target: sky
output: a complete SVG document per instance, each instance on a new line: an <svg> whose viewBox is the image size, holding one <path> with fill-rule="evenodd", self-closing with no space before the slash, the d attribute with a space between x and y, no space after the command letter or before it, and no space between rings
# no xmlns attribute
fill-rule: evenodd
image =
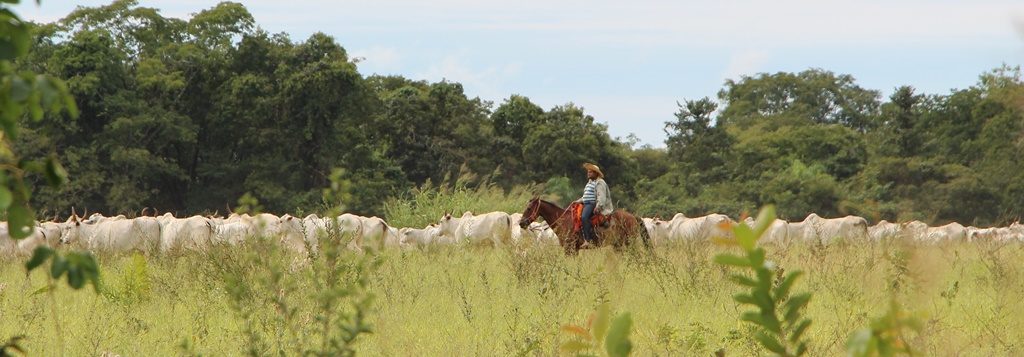
<svg viewBox="0 0 1024 357"><path fill-rule="evenodd" d="M319 31L332 36L354 57L362 57L359 67L362 74L395 74L418 80L460 82L469 96L493 102L495 107L514 94L526 96L545 109L572 102L609 127L610 135L624 139L634 133L641 143L663 148L665 122L673 120L679 103L708 96L714 99L726 80L764 73L799 72L813 67L853 76L861 87L882 91L883 99L898 86L911 85L920 93L941 94L975 85L980 74L1005 64L1015 66L1024 62L1024 0L867 0L851 1L817 0L628 1L588 0L527 0L505 1L467 0L377 0L371 1L289 0L242 1L261 28L272 33L286 32L296 43ZM111 1L76 0L72 1L43 0L40 7L31 0L25 0L14 11L24 18L39 22L55 22L78 6L100 6ZM139 0L140 6L160 9L163 16L185 18L216 5L217 0Z"/></svg>

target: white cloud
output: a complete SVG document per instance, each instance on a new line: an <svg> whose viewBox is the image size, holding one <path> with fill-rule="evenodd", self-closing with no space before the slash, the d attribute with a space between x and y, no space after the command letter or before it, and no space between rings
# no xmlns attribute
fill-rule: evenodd
<svg viewBox="0 0 1024 357"><path fill-rule="evenodd" d="M767 52L758 50L747 50L733 54L722 75L723 79L730 79L737 80L744 75L752 75L761 70L762 66L770 56Z"/></svg>
<svg viewBox="0 0 1024 357"><path fill-rule="evenodd" d="M354 59L360 58L360 68L371 73L378 73L382 74L396 71L400 69L401 62L401 58L397 49L392 47L376 46L367 48L352 50L350 57Z"/></svg>
<svg viewBox="0 0 1024 357"><path fill-rule="evenodd" d="M475 68L465 62L464 55L454 54L446 56L437 63L433 64L423 72L413 76L413 78L434 81L447 80L461 83L469 96L478 96L486 100L498 100L507 96L512 93L507 93L502 89L507 81L514 78L520 74L522 66L516 62L497 66L489 66L482 68Z"/></svg>
<svg viewBox="0 0 1024 357"><path fill-rule="evenodd" d="M679 110L678 105L681 97L662 95L576 95L571 102L585 109L585 113L594 117L596 122L608 123L608 131L611 136L625 139L631 134L635 134L641 141L638 145L649 144L655 147L664 147L664 142L666 135L663 130L666 121L674 120L674 113ZM530 97L534 102L547 110L557 105L565 104L562 98Z"/></svg>

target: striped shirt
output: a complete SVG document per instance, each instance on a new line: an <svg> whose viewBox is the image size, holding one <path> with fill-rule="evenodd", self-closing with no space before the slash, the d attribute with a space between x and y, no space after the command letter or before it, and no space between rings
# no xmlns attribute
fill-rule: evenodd
<svg viewBox="0 0 1024 357"><path fill-rule="evenodd" d="M582 198L584 203L596 202L597 200L596 190L597 182L596 180L590 180L587 184L584 190L583 196Z"/></svg>

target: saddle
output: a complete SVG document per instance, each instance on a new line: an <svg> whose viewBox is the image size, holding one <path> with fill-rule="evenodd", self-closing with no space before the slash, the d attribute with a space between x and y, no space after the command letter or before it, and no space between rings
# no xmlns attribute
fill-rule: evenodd
<svg viewBox="0 0 1024 357"><path fill-rule="evenodd" d="M572 203L568 209L572 212L573 230L574 233L578 233L582 231L582 221L583 203ZM592 226L596 228L608 228L611 222L609 216L602 215L595 210L591 218Z"/></svg>

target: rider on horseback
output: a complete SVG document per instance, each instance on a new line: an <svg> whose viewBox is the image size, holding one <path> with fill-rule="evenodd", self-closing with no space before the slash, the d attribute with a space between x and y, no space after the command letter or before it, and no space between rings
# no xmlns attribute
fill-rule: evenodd
<svg viewBox="0 0 1024 357"><path fill-rule="evenodd" d="M583 166L587 171L588 182L584 190L583 196L574 202L581 202L584 206L582 213L582 230L584 239L592 244L596 244L596 238L591 220L595 209L602 215L610 215L614 210L610 195L610 191L606 183L603 179L603 174L597 165L590 163L585 163Z"/></svg>

